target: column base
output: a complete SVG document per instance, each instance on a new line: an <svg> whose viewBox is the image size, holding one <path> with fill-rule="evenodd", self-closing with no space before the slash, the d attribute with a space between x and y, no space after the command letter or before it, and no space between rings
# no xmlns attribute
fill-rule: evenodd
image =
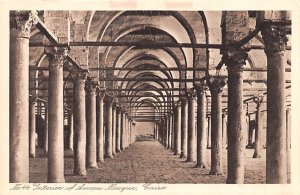
<svg viewBox="0 0 300 195"><path fill-rule="evenodd" d="M253 158L261 158L261 155L256 153L254 153Z"/></svg>
<svg viewBox="0 0 300 195"><path fill-rule="evenodd" d="M209 175L224 175L223 171L221 170L210 170Z"/></svg>
<svg viewBox="0 0 300 195"><path fill-rule="evenodd" d="M104 159L97 159L97 162L100 163L104 163Z"/></svg>
<svg viewBox="0 0 300 195"><path fill-rule="evenodd" d="M29 154L30 159L31 158L35 158L35 154L31 154L33 153Z"/></svg>
<svg viewBox="0 0 300 195"><path fill-rule="evenodd" d="M109 158L113 159L114 157L113 158L112 154L108 154L110 155L105 155L104 158Z"/></svg>
<svg viewBox="0 0 300 195"><path fill-rule="evenodd" d="M117 153L121 153L121 149L117 149L116 151Z"/></svg>
<svg viewBox="0 0 300 195"><path fill-rule="evenodd" d="M87 176L86 171L82 172L74 172L74 176L86 176L86 174Z"/></svg>
<svg viewBox="0 0 300 195"><path fill-rule="evenodd" d="M187 156L183 154L180 154L180 158L186 158Z"/></svg>
<svg viewBox="0 0 300 195"><path fill-rule="evenodd" d="M92 162L87 164L86 168L93 169L98 169L99 168L96 162Z"/></svg>
<svg viewBox="0 0 300 195"><path fill-rule="evenodd" d="M190 158L187 158L186 162L195 162L197 161Z"/></svg>
<svg viewBox="0 0 300 195"><path fill-rule="evenodd" d="M208 171L209 167L206 163L197 163L195 166L195 168L198 168L207 169Z"/></svg>
<svg viewBox="0 0 300 195"><path fill-rule="evenodd" d="M65 179L63 178L51 178L53 179L48 179L47 183L65 183Z"/></svg>

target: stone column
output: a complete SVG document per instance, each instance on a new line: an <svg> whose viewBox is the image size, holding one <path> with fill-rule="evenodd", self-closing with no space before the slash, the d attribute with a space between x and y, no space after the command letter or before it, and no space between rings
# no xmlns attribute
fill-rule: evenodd
<svg viewBox="0 0 300 195"><path fill-rule="evenodd" d="M174 146L175 148L174 155L179 155L181 151L181 103L179 100L178 103L176 107L176 112L174 124L175 136L175 142Z"/></svg>
<svg viewBox="0 0 300 195"><path fill-rule="evenodd" d="M82 176L86 175L86 110L85 91L84 86L85 88L85 80L87 75L84 73L80 74L75 75L74 88L74 95L73 100L74 102L73 106L74 114L73 112L74 122L74 175Z"/></svg>
<svg viewBox="0 0 300 195"><path fill-rule="evenodd" d="M206 114L206 99L205 94L206 86L202 85L204 86L196 86L197 98L197 162L196 167L207 169L208 167L206 161Z"/></svg>
<svg viewBox="0 0 300 195"><path fill-rule="evenodd" d="M286 134L287 138L287 150L289 151L291 148L291 108L287 108L286 113L286 126L287 136Z"/></svg>
<svg viewBox="0 0 300 195"><path fill-rule="evenodd" d="M134 120L132 124L133 126L133 142L137 141L136 140L136 123Z"/></svg>
<svg viewBox="0 0 300 195"><path fill-rule="evenodd" d="M172 124L173 118L172 113L170 113L169 116L169 129L168 134L169 132L168 137L168 149L170 149L171 151L172 147L172 137L173 123Z"/></svg>
<svg viewBox="0 0 300 195"><path fill-rule="evenodd" d="M227 131L226 118L226 114L225 111L222 115L222 146L225 150L227 146Z"/></svg>
<svg viewBox="0 0 300 195"><path fill-rule="evenodd" d="M245 143L243 129L243 124L244 120L243 113L243 76L242 78L243 66L248 56L246 52L238 51L233 51L225 54L226 62L228 73L228 122L227 126L228 146L227 160L228 172L227 179L226 183L244 183L244 157Z"/></svg>
<svg viewBox="0 0 300 195"><path fill-rule="evenodd" d="M31 158L35 158L36 154L36 138L37 140L36 133L36 117L35 110L37 102L37 99L35 97L31 97L30 99L29 106L29 157Z"/></svg>
<svg viewBox="0 0 300 195"><path fill-rule="evenodd" d="M291 109L289 108L287 108L286 113L286 140L287 146L286 144L287 156L287 168L288 172L290 170L291 160Z"/></svg>
<svg viewBox="0 0 300 195"><path fill-rule="evenodd" d="M10 47L9 66L10 70L9 83L10 88L9 93L9 133L9 167L10 171L9 176L9 181L15 183L29 183L29 146L28 142L29 138L29 100L28 102L29 94L29 39L31 27L33 25L34 13L27 11L10 11Z"/></svg>
<svg viewBox="0 0 300 195"><path fill-rule="evenodd" d="M196 143L195 124L195 98L196 94L192 91L188 91L190 92L187 92L188 100L188 129L187 154L187 162L195 162L197 153L196 152Z"/></svg>
<svg viewBox="0 0 300 195"><path fill-rule="evenodd" d="M165 145L166 150L168 147L169 132L169 118L168 114L169 116L168 112L165 116L165 134L164 132L165 136L164 137L165 141L164 139Z"/></svg>
<svg viewBox="0 0 300 195"><path fill-rule="evenodd" d="M224 78L216 76L217 77L211 77L208 81L208 85L210 89L211 93L211 169L209 173L211 175L221 175L223 174L222 163L222 90L226 83L226 81Z"/></svg>
<svg viewBox="0 0 300 195"><path fill-rule="evenodd" d="M246 113L246 115L248 118L248 125L247 129L248 137L248 142L246 148L251 148L252 146L252 138L253 130L251 128L251 115L248 113Z"/></svg>
<svg viewBox="0 0 300 195"><path fill-rule="evenodd" d="M129 145L133 144L132 143L132 120L130 117L129 122Z"/></svg>
<svg viewBox="0 0 300 195"><path fill-rule="evenodd" d="M131 121L131 145L134 141L134 124L133 126L134 122L132 118Z"/></svg>
<svg viewBox="0 0 300 195"><path fill-rule="evenodd" d="M97 130L98 134L97 141L97 161L100 162L104 162L104 120L103 122L104 114L104 109L103 102L105 94L104 90L98 90L98 119L97 117L98 123Z"/></svg>
<svg viewBox="0 0 300 195"><path fill-rule="evenodd" d="M121 120L122 122L121 117L121 108L122 107L118 106L116 112L117 110L116 117L116 152L121 152L121 146L120 148L121 142Z"/></svg>
<svg viewBox="0 0 300 195"><path fill-rule="evenodd" d="M64 182L64 139L63 135L64 129L64 122L63 124L64 116L63 93L63 61L67 50L63 49L51 48L48 53L49 59L49 91L48 106L49 118L48 129L49 133L48 138L49 143L48 144L49 149L48 154L48 182L52 183L57 182Z"/></svg>
<svg viewBox="0 0 300 195"><path fill-rule="evenodd" d="M175 150L174 151L175 137L175 123L174 125L175 118L175 114L173 110L172 119L172 123L171 136L172 140L171 138L171 151L174 152Z"/></svg>
<svg viewBox="0 0 300 195"><path fill-rule="evenodd" d="M263 100L263 96L259 97L257 97L253 100L255 101L257 105L256 118L256 123L255 136L254 153L253 158L261 158L262 143L261 142L261 133L263 128L262 123L261 108L261 104Z"/></svg>
<svg viewBox="0 0 300 195"><path fill-rule="evenodd" d="M157 135L156 137L157 129L157 123L155 121L154 126L154 140L157 140Z"/></svg>
<svg viewBox="0 0 300 195"><path fill-rule="evenodd" d="M124 144L126 150L128 146L128 133L129 129L128 122L128 112L126 112L125 115L125 124L124 139Z"/></svg>
<svg viewBox="0 0 300 195"><path fill-rule="evenodd" d="M126 118L125 113L126 112L124 107L121 112L121 134L120 141L121 139L120 146L120 147L122 151L125 150L125 142L124 144L125 140L125 116Z"/></svg>
<svg viewBox="0 0 300 195"><path fill-rule="evenodd" d="M87 115L86 122L86 150L86 167L89 168L98 168L97 164L97 160L96 133L96 91L98 84L97 82L89 81L86 86L86 90L87 94L86 99L87 97L86 106L86 117Z"/></svg>
<svg viewBox="0 0 300 195"><path fill-rule="evenodd" d="M160 121L159 130L159 139L162 146L163 144L163 134L164 126L163 128L164 124L164 117L161 117Z"/></svg>
<svg viewBox="0 0 300 195"><path fill-rule="evenodd" d="M116 103L113 104L112 115L112 153L114 157L116 154L116 120L117 122L116 117L116 105L117 107Z"/></svg>
<svg viewBox="0 0 300 195"><path fill-rule="evenodd" d="M266 166L266 183L287 183L287 179L286 138L286 122L285 87L285 69L286 61L285 52L287 40L286 33L286 27L280 24L278 25L267 22L261 32L265 45L265 52L267 56L267 81L268 85L267 94L267 138L266 157L267 161ZM281 12L282 15L287 12Z"/></svg>
<svg viewBox="0 0 300 195"><path fill-rule="evenodd" d="M44 145L44 155L47 156L48 154L48 107L46 101L44 104L45 108L45 112L44 127L44 143L43 141Z"/></svg>
<svg viewBox="0 0 300 195"><path fill-rule="evenodd" d="M187 100L186 98L182 98L181 101L181 139L181 151L180 158L186 158L187 156L187 141L188 137L186 136L188 135L187 131L187 127L188 113Z"/></svg>
<svg viewBox="0 0 300 195"><path fill-rule="evenodd" d="M211 116L207 115L207 149L210 149L211 147Z"/></svg>
<svg viewBox="0 0 300 195"><path fill-rule="evenodd" d="M238 46L233 47L231 46L238 44L240 40L244 39L245 35L249 33L249 18L248 11L227 11L222 13L222 42L224 46L221 51L226 66L228 71L228 122L227 126L228 144L227 160L228 172L226 183L244 183L244 162L245 140L244 125L245 123L243 109L243 76L242 78L243 66L246 62L248 55L246 51L248 50L249 43L244 44L242 48Z"/></svg>
<svg viewBox="0 0 300 195"><path fill-rule="evenodd" d="M73 143L74 136L74 129L73 118L73 114L71 110L68 114L69 114L69 118L68 116L69 122L68 120L69 124L69 137L68 135L69 141L69 145L68 147L72 152L73 150L74 141Z"/></svg>
<svg viewBox="0 0 300 195"><path fill-rule="evenodd" d="M105 131L106 129L105 136L105 153L104 157L107 158L113 158L112 149L112 125L113 127L112 120L112 116L113 100L115 100L111 97L107 96L105 97L106 115L106 124Z"/></svg>

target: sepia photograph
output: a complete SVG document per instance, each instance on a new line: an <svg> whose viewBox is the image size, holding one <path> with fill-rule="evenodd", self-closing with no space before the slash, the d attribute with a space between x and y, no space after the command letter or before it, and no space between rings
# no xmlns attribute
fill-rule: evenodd
<svg viewBox="0 0 300 195"><path fill-rule="evenodd" d="M81 193L126 193L181 194L190 189L190 194L270 194L299 195L294 183L299 181L299 168L293 169L299 150L299 134L292 124L297 115L295 108L299 83L294 78L294 51L295 32L298 27L293 20L297 9L264 7L231 9L227 6L216 9L203 9L194 1L162 1L165 8L139 6L138 1L102 1L104 8L93 7L94 1L88 6L80 7L50 4L51 6L31 6L5 6L6 2L1 2L2 15L1 26L6 26L8 40L1 36L1 42L7 51L0 56L6 59L3 74L7 84L3 105L9 114L3 118L7 125L1 138L6 144L4 166L7 176L1 179L0 194ZM286 184L282 185L266 185L262 184ZM236 184L232 185L219 185L215 184ZM234 191L237 186L240 191Z"/></svg>

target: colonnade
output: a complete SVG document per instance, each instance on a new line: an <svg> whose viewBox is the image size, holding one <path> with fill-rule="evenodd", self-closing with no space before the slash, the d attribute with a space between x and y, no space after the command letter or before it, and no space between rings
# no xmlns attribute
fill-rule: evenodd
<svg viewBox="0 0 300 195"><path fill-rule="evenodd" d="M246 114L243 108L243 67L246 63L248 55L246 50L233 50L224 52L223 56L228 72L227 88L228 86L227 125L225 119L227 114L222 112L221 101L222 89L227 82L220 76L210 77L205 84L196 86L186 93L186 96L182 96L175 108L173 114L168 113L160 120L156 126L158 130L155 138L163 144L168 149L168 145L173 143L166 144L167 137L169 133L174 134L174 143L175 149L174 154L186 159L187 162L196 162L196 167L208 168L205 152L206 148L211 148L211 162L209 174L216 175L223 174L221 157L223 149L227 149L227 178L226 183L243 183L245 166L244 160L245 144L245 131L244 126ZM267 176L266 183L287 183L287 172L288 152L290 149L290 108L286 109L285 96L285 51L287 38L285 28L279 25L270 23L261 31L266 45L265 51L267 58L267 72L268 76L267 97L267 131L266 152L267 156L266 169ZM264 97L258 96L253 98L257 106L256 116L257 126L255 132L255 141L253 158L261 158L262 143L261 139L262 129L261 105ZM211 114L206 116L205 91L208 85L211 93ZM195 129L195 97L197 100L197 124ZM174 128L170 129L168 122L173 117L175 117Z"/></svg>
<svg viewBox="0 0 300 195"><path fill-rule="evenodd" d="M135 123L130 116L125 107L118 105L115 100L98 87L98 83L87 79L87 74L84 72L77 72L73 74L74 87L73 108L69 112L68 116L70 131L68 134L69 143L68 148L73 150L74 160L74 175L86 175L86 168L98 168L97 162L104 162L104 157L113 158L117 153L122 151L129 147L135 140ZM33 12L22 11L20 12L13 12L13 19L18 21L11 28L10 51L10 158L10 182L29 182L29 157L36 158L36 132L35 121L36 115L35 111L37 99L34 95L29 96L29 41L30 29L33 24ZM44 136L43 141L44 152L48 159L48 182L64 182L64 109L63 88L64 84L63 77L63 64L68 51L66 48L53 48L45 48L49 61L49 95L48 102L44 102L45 110Z"/></svg>
<svg viewBox="0 0 300 195"><path fill-rule="evenodd" d="M227 127L222 115L221 98L222 88L226 83L223 78L217 76L209 79L206 84L195 85L193 89L188 89L186 96L182 96L172 112L166 114L155 126L155 137L166 149L170 149L181 158L186 158L186 162L196 162L197 167L208 168L205 152L206 147L211 147L211 157L210 174L215 175L223 174L221 159L221 155L224 148L224 137L227 137L228 162L227 183L244 183L244 159L245 141L243 125L245 114L243 110L243 68L248 56L247 51L234 48L222 52L228 73L228 98ZM70 131L69 135L70 143L69 148L74 150L74 175L86 175L86 168L98 168L97 162L103 162L105 158L112 158L119 152L127 149L135 140L135 124L126 108L118 105L114 98L98 87L98 83L87 79L86 72L77 72L72 75L74 82L74 101L72 110L69 114ZM15 22L11 25L10 42L10 122L10 182L29 182L29 157L35 158L35 112L36 100L34 96L29 100L29 40L30 30L34 22L33 12L21 11L19 12L12 12L11 16ZM267 58L268 89L267 94L267 158L266 167L267 183L287 183L287 151L290 147L290 123L286 116L290 117L290 113L285 104L285 68L286 30L282 26L275 23L265 24L261 32L265 45L265 51ZM64 143L63 134L64 130L63 63L67 53L67 48L44 48L49 59L49 98L45 107L44 150L48 158L48 182L64 182ZM260 157L261 121L260 99L256 98L258 126L255 135L255 150L254 157ZM208 119L208 133L206 129L206 114L205 92L208 86L212 96L211 113ZM197 126L195 120L195 107L197 99Z"/></svg>

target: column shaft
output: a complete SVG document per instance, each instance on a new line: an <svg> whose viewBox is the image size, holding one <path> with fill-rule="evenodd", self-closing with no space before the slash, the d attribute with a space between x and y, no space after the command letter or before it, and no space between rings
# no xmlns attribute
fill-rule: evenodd
<svg viewBox="0 0 300 195"><path fill-rule="evenodd" d="M174 130L175 128L175 150L174 154L177 155L179 155L181 151L181 104L178 104L177 108L176 109L176 120L174 121L175 126Z"/></svg>
<svg viewBox="0 0 300 195"><path fill-rule="evenodd" d="M112 115L112 154L115 155L116 155L116 105L113 106Z"/></svg>
<svg viewBox="0 0 300 195"><path fill-rule="evenodd" d="M125 138L125 113L123 110L121 113L121 134L120 141L121 139L120 146L121 150L123 151L125 148L125 142L124 144Z"/></svg>
<svg viewBox="0 0 300 195"><path fill-rule="evenodd" d="M203 87L199 88L196 88L197 96L197 162L196 167L204 168L208 168L206 161L206 115L206 103L205 94L204 92L205 88Z"/></svg>
<svg viewBox="0 0 300 195"><path fill-rule="evenodd" d="M106 129L105 136L105 158L113 158L112 151L112 125L113 127L112 120L112 115L113 99L112 99L109 97L108 96L105 102L106 110L106 126L105 131Z"/></svg>
<svg viewBox="0 0 300 195"><path fill-rule="evenodd" d="M223 174L222 165L222 106L221 99L222 101L221 92L212 92L211 114L212 125L211 126L211 169L209 173L209 174L214 175L221 175Z"/></svg>
<svg viewBox="0 0 300 195"><path fill-rule="evenodd" d="M87 91L86 112L87 117L86 120L87 134L86 139L87 137L86 144L86 167L89 168L97 168L97 157L96 136L96 87L97 86L95 83L91 83L89 82L87 86Z"/></svg>
<svg viewBox="0 0 300 195"><path fill-rule="evenodd" d="M9 166L9 181L15 183L25 182L24 183L29 182L29 146L28 142L29 138L29 100L28 102L29 94L28 90L29 88L29 41L30 30L33 22L32 21L31 13L27 11L11 11L10 19L12 22L10 28L10 47L9 66L10 70L9 83L10 88L9 93Z"/></svg>
<svg viewBox="0 0 300 195"><path fill-rule="evenodd" d="M121 145L121 112L120 108L117 109L116 120L116 124L117 122L116 127L116 152L120 152L121 150L120 143Z"/></svg>
<svg viewBox="0 0 300 195"><path fill-rule="evenodd" d="M35 111L37 101L33 98L32 99L34 100L30 100L29 107L29 154L30 158L35 158L36 154L36 116Z"/></svg>
<svg viewBox="0 0 300 195"><path fill-rule="evenodd" d="M74 135L74 130L73 117L73 113L71 112L69 112L69 119L68 117L69 121L68 120L69 124L69 134L68 136L69 140L69 144L68 148L73 151L73 147L74 143L73 141Z"/></svg>
<svg viewBox="0 0 300 195"><path fill-rule="evenodd" d="M104 120L103 122L104 114L104 104L103 106L104 92L102 91L101 90L98 94L98 119L97 117L98 123L97 130L98 134L97 141L97 161L100 162L104 162Z"/></svg>
<svg viewBox="0 0 300 195"><path fill-rule="evenodd" d="M207 116L207 149L210 149L211 147L211 116Z"/></svg>
<svg viewBox="0 0 300 195"><path fill-rule="evenodd" d="M165 148L168 149L169 139L169 131L170 123L168 113L165 117L165 124L166 122L165 127L166 125L165 130Z"/></svg>
<svg viewBox="0 0 300 195"><path fill-rule="evenodd" d="M181 118L181 138L182 136L181 143L181 151L180 158L186 158L187 156L187 137L188 133L187 132L187 128L188 110L187 103L186 99L183 99L182 102L181 107L182 105L181 113L182 111Z"/></svg>
<svg viewBox="0 0 300 195"><path fill-rule="evenodd" d="M245 143L243 129L243 76L242 78L243 63L244 65L247 58L247 53L241 52L233 52L233 53L226 63L228 71L228 122L227 126L228 144L227 160L228 172L226 183L244 183L244 157Z"/></svg>
<svg viewBox="0 0 300 195"><path fill-rule="evenodd" d="M44 143L43 141L44 145L44 155L47 156L48 154L48 108L49 107L45 106L45 112L44 127Z"/></svg>
<svg viewBox="0 0 300 195"><path fill-rule="evenodd" d="M173 125L172 120L173 122L172 117L173 119L172 114L170 114L169 117L169 129L168 134L169 132L168 137L168 149L172 149L172 135Z"/></svg>
<svg viewBox="0 0 300 195"><path fill-rule="evenodd" d="M253 158L261 158L261 152L262 148L261 137L262 128L261 106L261 102L257 102L256 120L256 122L255 136L254 153Z"/></svg>
<svg viewBox="0 0 300 195"><path fill-rule="evenodd" d="M286 138L286 124L285 85L285 67L286 63L285 50L287 39L285 33L285 27L280 25L274 25L268 24L262 31L263 39L265 43L265 50L267 57L267 81L268 85L267 92L267 138L266 157L267 161L266 166L266 177L267 183L287 183L287 179Z"/></svg>
<svg viewBox="0 0 300 195"><path fill-rule="evenodd" d="M222 146L225 150L227 146L227 130L226 119L226 115L224 112L222 115Z"/></svg>
<svg viewBox="0 0 300 195"><path fill-rule="evenodd" d="M187 158L186 162L192 162L196 161L196 144L195 125L195 95L192 91L192 93L188 94L188 137Z"/></svg>
<svg viewBox="0 0 300 195"><path fill-rule="evenodd" d="M73 99L74 103L73 107L74 113L74 164L74 175L77 175L82 176L86 175L86 118L85 91L84 87L85 83L85 75L77 75L77 78L75 79L74 86L74 97Z"/></svg>
<svg viewBox="0 0 300 195"><path fill-rule="evenodd" d="M63 135L64 129L64 122L63 124L64 116L63 93L63 60L65 55L64 50L61 51L57 50L50 53L49 62L49 96L48 100L49 124L48 128L49 134L48 139L49 143L48 159L48 182L54 183L55 182L64 182L64 139Z"/></svg>

